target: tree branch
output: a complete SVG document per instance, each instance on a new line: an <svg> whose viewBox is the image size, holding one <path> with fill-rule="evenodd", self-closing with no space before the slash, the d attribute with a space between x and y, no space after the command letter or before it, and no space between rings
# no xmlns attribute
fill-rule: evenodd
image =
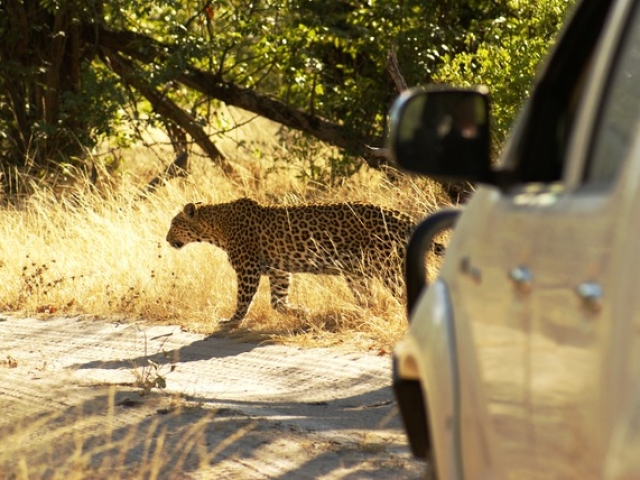
<svg viewBox="0 0 640 480"><path fill-rule="evenodd" d="M472 190L470 183L459 181L453 182L439 182L443 190L449 197L454 204L461 203L467 199ZM387 68L394 82L399 93L408 89L406 81L400 70L399 63L397 59L397 53L396 46L392 45L387 58ZM392 154L388 148L372 149L372 154L380 156L384 158L390 158Z"/></svg>
<svg viewBox="0 0 640 480"><path fill-rule="evenodd" d="M392 45L387 58L387 68L394 82L399 94L408 89L406 81L400 71L399 64L397 58L397 51L395 45ZM392 155L390 149L385 147L371 147L366 145L370 156L386 161L390 160Z"/></svg>
<svg viewBox="0 0 640 480"><path fill-rule="evenodd" d="M130 84L148 100L157 113L172 121L186 131L211 159L222 167L225 172L229 173L233 170L226 160L224 156L211 141L206 133L196 122L193 117L178 106L175 102L164 96L156 89L150 85L136 72L135 67L131 62L118 54L104 49L105 54L108 60L108 64L116 74L120 76L124 82Z"/></svg>
<svg viewBox="0 0 640 480"><path fill-rule="evenodd" d="M192 89L217 99L229 105L238 107L254 113L290 128L303 131L322 141L342 149L347 153L363 157L370 165L376 167L380 165L380 157L372 156L366 149L365 144L377 143L381 139L375 139L357 134L345 126L311 114L291 106L286 103L232 83L223 81L220 75L201 70L193 66L188 66L181 72L176 74L175 80ZM177 48L170 45L162 44L147 36L133 32L109 30L99 25L86 25L82 31L87 41L97 43L102 47L128 56L144 64L157 64L167 60Z"/></svg>
<svg viewBox="0 0 640 480"><path fill-rule="evenodd" d="M404 91L408 89L407 83L402 74L400 70L399 65L397 58L397 50L395 45L392 45L387 58L387 68L396 86L398 93L402 93Z"/></svg>

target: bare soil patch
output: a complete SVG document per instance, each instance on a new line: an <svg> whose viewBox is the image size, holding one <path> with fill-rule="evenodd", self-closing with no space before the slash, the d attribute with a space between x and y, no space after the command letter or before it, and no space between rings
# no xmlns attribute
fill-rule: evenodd
<svg viewBox="0 0 640 480"><path fill-rule="evenodd" d="M30 318L7 318L0 321L0 433L0 478L122 478L357 479L422 478L425 465L411 458L390 386L390 356L348 352L333 348L301 348L289 346L243 343L227 338L205 338L201 335L182 331L179 327L130 323L118 324L79 318L57 318L42 320Z"/></svg>

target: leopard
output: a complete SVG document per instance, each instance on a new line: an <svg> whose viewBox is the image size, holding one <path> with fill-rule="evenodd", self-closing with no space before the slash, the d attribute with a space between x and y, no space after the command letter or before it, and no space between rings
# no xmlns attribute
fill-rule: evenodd
<svg viewBox="0 0 640 480"><path fill-rule="evenodd" d="M288 298L292 273L343 275L359 303L366 302L370 279L377 278L396 297L403 295L402 280L403 263L409 238L416 225L412 217L405 213L364 202L309 203L288 205L274 204L262 204L250 198L243 197L229 202L212 204L189 203L172 219L166 239L172 248L181 249L190 243L205 242L224 250L237 276L236 312L225 322L237 324L245 318L256 295L261 277L268 276L271 306L277 310L286 310L289 306Z"/></svg>

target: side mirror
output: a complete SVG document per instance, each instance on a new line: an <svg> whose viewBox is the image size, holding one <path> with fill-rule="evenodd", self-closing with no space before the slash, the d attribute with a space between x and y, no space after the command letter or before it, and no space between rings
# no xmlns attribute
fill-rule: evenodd
<svg viewBox="0 0 640 480"><path fill-rule="evenodd" d="M401 167L409 171L429 176L439 180L463 180L473 182L494 183L494 173L491 169L489 121L489 106L488 93L485 86L473 89L414 89L406 91L398 97L391 108L389 146L396 163Z"/></svg>

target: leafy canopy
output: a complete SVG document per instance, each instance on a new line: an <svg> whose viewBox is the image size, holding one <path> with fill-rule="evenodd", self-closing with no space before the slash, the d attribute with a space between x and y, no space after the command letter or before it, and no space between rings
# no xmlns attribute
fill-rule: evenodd
<svg viewBox="0 0 640 480"><path fill-rule="evenodd" d="M572 0L543 0L536 2L513 0L450 0L442 2L379 0L208 0L133 1L129 0L5 0L6 15L0 15L0 144L0 155L6 164L44 168L76 159L82 164L83 152L105 136L122 135L123 126L152 122L177 126L193 137L215 122L216 101L225 101L275 119L345 149L349 154L358 154L357 145L380 143L385 135L387 110L398 91L385 67L391 46L397 47L399 67L408 84L449 83L460 85L487 84L492 88L497 143L501 142L523 100L528 94L534 72L551 45Z"/></svg>

